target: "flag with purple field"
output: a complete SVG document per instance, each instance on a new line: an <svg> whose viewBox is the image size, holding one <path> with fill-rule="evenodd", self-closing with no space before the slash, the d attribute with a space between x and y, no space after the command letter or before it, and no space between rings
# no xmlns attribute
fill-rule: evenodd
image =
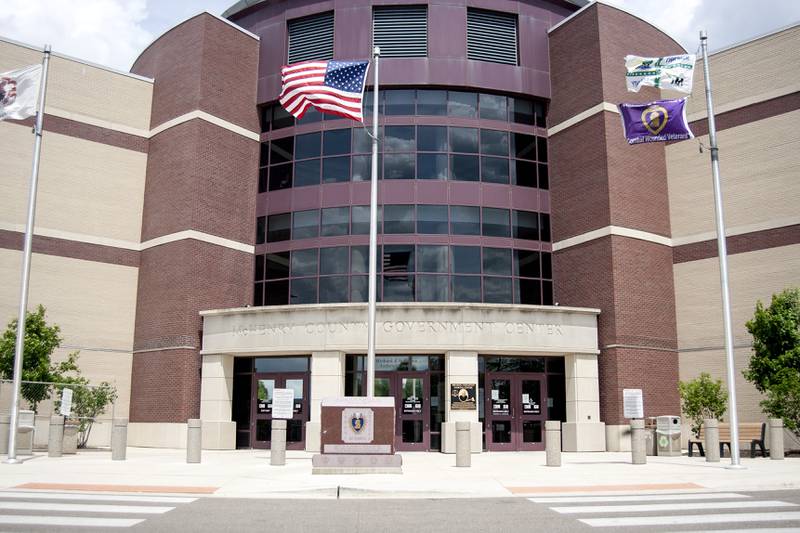
<svg viewBox="0 0 800 533"><path fill-rule="evenodd" d="M654 142L677 141L694 138L687 121L685 109L686 97L678 99L664 100L641 104L632 104L624 103L618 104L618 109L622 119L623 127L628 144L636 144Z"/></svg>

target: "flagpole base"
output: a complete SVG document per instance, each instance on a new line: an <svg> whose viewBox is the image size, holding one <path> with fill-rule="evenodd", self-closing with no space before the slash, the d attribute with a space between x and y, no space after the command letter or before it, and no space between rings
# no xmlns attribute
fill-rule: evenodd
<svg viewBox="0 0 800 533"><path fill-rule="evenodd" d="M24 462L23 461L16 458L8 458L3 461L4 464L21 464Z"/></svg>
<svg viewBox="0 0 800 533"><path fill-rule="evenodd" d="M724 467L725 469L734 470L744 470L748 468L740 464L731 464Z"/></svg>

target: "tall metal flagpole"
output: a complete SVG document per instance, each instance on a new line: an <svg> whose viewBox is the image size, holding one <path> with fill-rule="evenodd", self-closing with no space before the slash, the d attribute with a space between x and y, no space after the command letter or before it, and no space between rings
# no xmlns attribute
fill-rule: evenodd
<svg viewBox="0 0 800 533"><path fill-rule="evenodd" d="M708 125L713 181L718 250L723 311L723 318L727 367L727 380L729 399L729 412L731 439L731 468L741 468L738 432L738 420L735 381L735 373L731 311L730 304L726 243L719 171L719 160L716 133L707 50L707 36L705 31L701 30L700 35L703 63L708 120Z"/></svg>
<svg viewBox="0 0 800 533"><path fill-rule="evenodd" d="M374 397L375 372L376 305L377 289L376 285L377 263L377 214L378 192L378 146L379 64L380 48L375 46L373 51L374 71L373 106L373 125L371 175L369 261L368 300L368 342L367 365L367 397Z"/></svg>
<svg viewBox="0 0 800 533"><path fill-rule="evenodd" d="M42 76L40 81L38 106L34 129L35 139L34 152L29 192L29 197L24 244L23 266L21 284L19 310L15 350L13 381L13 390L8 448L8 456L4 463L15 464L22 462L16 459L16 440L18 423L20 390L23 362L26 318L33 233L42 135L42 128L50 53L50 45L46 45L44 49Z"/></svg>

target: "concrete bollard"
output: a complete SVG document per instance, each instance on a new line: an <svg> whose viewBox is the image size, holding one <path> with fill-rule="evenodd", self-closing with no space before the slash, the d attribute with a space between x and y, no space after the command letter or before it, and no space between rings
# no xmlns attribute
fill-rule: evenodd
<svg viewBox="0 0 800 533"><path fill-rule="evenodd" d="M275 466L281 466L285 465L286 455L286 435L287 421L282 419L273 419L271 426L271 442L270 465Z"/></svg>
<svg viewBox="0 0 800 533"><path fill-rule="evenodd" d="M646 464L646 446L644 426L644 419L631 419L631 442L632 464Z"/></svg>
<svg viewBox="0 0 800 533"><path fill-rule="evenodd" d="M705 454L706 462L720 462L719 430L719 422L715 419L704 419L703 424L704 424L705 440Z"/></svg>
<svg viewBox="0 0 800 533"><path fill-rule="evenodd" d="M770 446L769 450L771 460L784 460L784 427L782 419L771 418L768 423L769 429Z"/></svg>
<svg viewBox="0 0 800 533"><path fill-rule="evenodd" d="M127 431L128 419L124 418L115 418L112 423L112 434L111 438L112 460L126 460L127 440Z"/></svg>
<svg viewBox="0 0 800 533"><path fill-rule="evenodd" d="M0 454L8 454L8 444L10 429L10 420L11 416L8 414L0 414Z"/></svg>
<svg viewBox="0 0 800 533"><path fill-rule="evenodd" d="M64 417L61 415L51 415L50 420L48 439L48 457L61 457L63 448Z"/></svg>
<svg viewBox="0 0 800 533"><path fill-rule="evenodd" d="M545 421L545 428L546 462L546 466L561 466L561 421Z"/></svg>
<svg viewBox="0 0 800 533"><path fill-rule="evenodd" d="M462 421L456 421L456 467L471 467L471 453L470 422Z"/></svg>
<svg viewBox="0 0 800 533"><path fill-rule="evenodd" d="M189 419L187 425L187 450L186 459L187 463L201 463L202 435L201 419Z"/></svg>

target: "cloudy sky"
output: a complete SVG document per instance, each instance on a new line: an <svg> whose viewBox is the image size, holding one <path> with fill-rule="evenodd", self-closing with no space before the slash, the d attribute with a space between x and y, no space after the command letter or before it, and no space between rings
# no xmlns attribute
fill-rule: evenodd
<svg viewBox="0 0 800 533"><path fill-rule="evenodd" d="M5 0L0 11L0 36L39 46L50 43L55 51L127 71L136 57L151 41L171 27L191 16L203 11L219 14L236 1L234 0ZM717 49L773 30L800 21L800 0L606 0L639 16L671 34L692 53L698 48L698 30L707 29L711 50Z"/></svg>

